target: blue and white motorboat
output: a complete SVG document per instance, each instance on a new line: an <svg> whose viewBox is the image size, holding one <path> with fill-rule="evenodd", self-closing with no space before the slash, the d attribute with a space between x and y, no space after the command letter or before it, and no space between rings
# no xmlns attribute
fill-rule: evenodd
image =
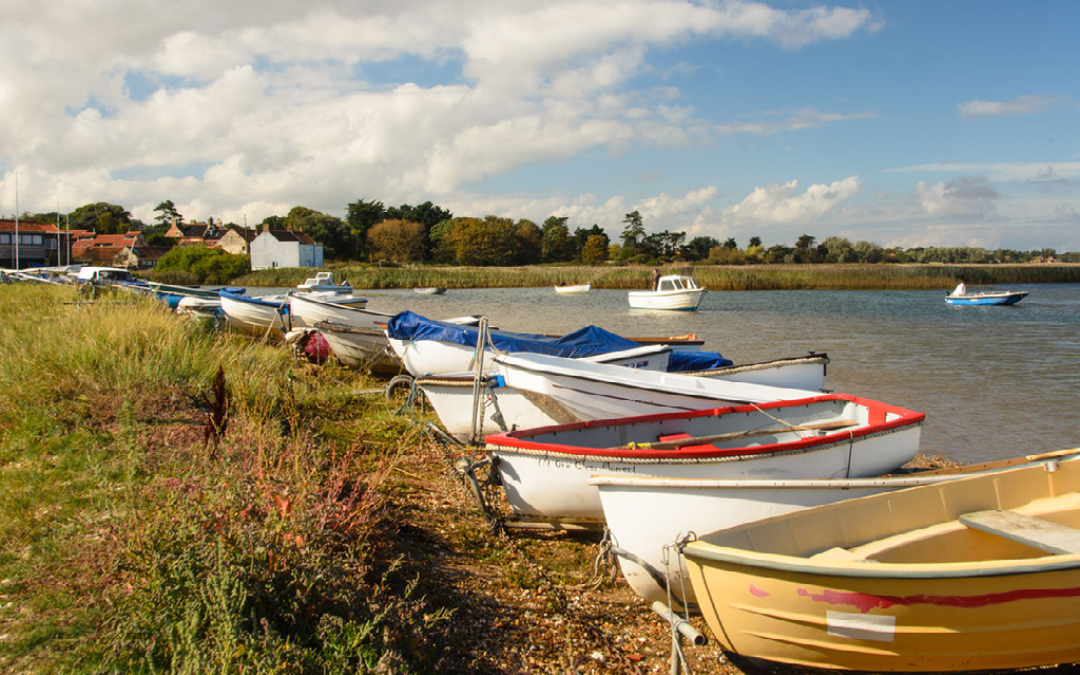
<svg viewBox="0 0 1080 675"><path fill-rule="evenodd" d="M1028 295L1029 291L985 291L981 292L967 292L962 294L950 293L945 299L947 304L956 305L1014 305Z"/></svg>

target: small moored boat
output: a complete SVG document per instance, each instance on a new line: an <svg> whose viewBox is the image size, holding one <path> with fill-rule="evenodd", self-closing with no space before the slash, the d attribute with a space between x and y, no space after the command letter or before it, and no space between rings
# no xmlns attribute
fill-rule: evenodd
<svg viewBox="0 0 1080 675"><path fill-rule="evenodd" d="M591 283L586 284L566 285L554 286L554 288L557 294L565 295L570 294L581 294L588 293L591 289Z"/></svg>
<svg viewBox="0 0 1080 675"><path fill-rule="evenodd" d="M714 636L733 661L759 667L778 663L818 668L876 672L958 672L1032 668L1080 661L1080 474L1080 459L1050 459L1039 464L821 506L711 533L703 533L681 549L702 612Z"/></svg>
<svg viewBox="0 0 1080 675"><path fill-rule="evenodd" d="M917 453L923 414L850 395L830 394L816 397L696 411L592 421L487 436L485 449L493 456L506 496L516 515L523 519L554 522L602 523L603 512L597 487L588 485L588 477L598 473L693 478L845 478L881 475L907 463Z"/></svg>
<svg viewBox="0 0 1080 675"><path fill-rule="evenodd" d="M629 291L628 296L630 309L667 310L696 311L707 289L699 286L693 277L685 275L665 275L660 277L655 289L646 291Z"/></svg>
<svg viewBox="0 0 1080 675"><path fill-rule="evenodd" d="M418 287L413 289L416 293L428 295L442 295L447 291L447 287Z"/></svg>
<svg viewBox="0 0 1080 675"><path fill-rule="evenodd" d="M338 293L353 293L353 288L347 280L343 280L339 285L335 283L332 271L317 272L315 277L306 279L302 284L298 284L297 289L305 291L331 292Z"/></svg>
<svg viewBox="0 0 1080 675"><path fill-rule="evenodd" d="M1027 291L984 291L959 294L952 293L946 296L945 300L947 304L960 305L1012 305L1017 303L1030 293Z"/></svg>

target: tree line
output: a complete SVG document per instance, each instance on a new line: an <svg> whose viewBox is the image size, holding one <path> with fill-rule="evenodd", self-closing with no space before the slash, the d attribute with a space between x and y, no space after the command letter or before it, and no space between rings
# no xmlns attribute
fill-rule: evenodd
<svg viewBox="0 0 1080 675"><path fill-rule="evenodd" d="M344 219L298 205L283 216L268 216L258 226L303 231L323 246L327 261L422 263L477 266L509 266L558 263L602 264L608 261L650 265L702 262L726 265L751 264L850 263L1012 263L1057 261L1080 262L1080 253L1057 254L1054 249L1022 250L948 247L885 248L870 241L854 241L831 235L820 241L804 233L792 245L776 244L766 248L759 237L752 235L742 249L733 237L722 241L703 235L687 240L687 233L675 231L646 232L643 216L636 210L625 215L618 240L613 242L600 226L570 230L567 217L552 215L539 225L528 219L515 220L499 216L455 217L450 211L429 201L418 205L385 206L381 201L360 199L347 205ZM21 215L26 222L57 223L64 227L110 234L141 230L150 245L167 248L173 243L164 235L173 224L184 225L184 218L170 199L156 206L154 222L148 225L132 217L122 206L99 202L81 206L66 215L54 212ZM216 223L221 228L240 228L236 223Z"/></svg>

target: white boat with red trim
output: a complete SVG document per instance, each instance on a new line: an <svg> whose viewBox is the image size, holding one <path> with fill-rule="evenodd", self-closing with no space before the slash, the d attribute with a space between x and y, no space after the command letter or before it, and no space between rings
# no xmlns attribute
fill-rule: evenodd
<svg viewBox="0 0 1080 675"><path fill-rule="evenodd" d="M893 470L911 460L917 453L924 414L845 394L827 394L809 398L684 412L582 422L487 436L486 449L493 458L511 509L523 520L572 523L603 523L604 517L597 487L588 485L589 476L600 474L710 479L759 478L846 478L876 476Z"/></svg>

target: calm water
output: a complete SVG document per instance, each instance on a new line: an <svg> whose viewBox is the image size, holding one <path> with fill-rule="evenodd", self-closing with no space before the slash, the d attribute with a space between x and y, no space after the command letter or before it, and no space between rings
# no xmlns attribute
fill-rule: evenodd
<svg viewBox="0 0 1080 675"><path fill-rule="evenodd" d="M1080 446L1080 284L1009 286L1032 294L1013 307L962 307L945 305L943 291L790 291L708 292L698 312L651 313L627 308L626 291L594 290L584 295L558 296L551 288L450 290L444 296L425 296L406 290L368 292L370 309L395 313L407 308L434 319L478 313L487 316L493 326L529 332L565 333L591 323L626 336L698 334L710 348L739 363L802 355L811 350L828 353L831 359L826 384L830 389L880 400L928 414L922 436L922 451L943 454L958 461L973 462Z"/></svg>

